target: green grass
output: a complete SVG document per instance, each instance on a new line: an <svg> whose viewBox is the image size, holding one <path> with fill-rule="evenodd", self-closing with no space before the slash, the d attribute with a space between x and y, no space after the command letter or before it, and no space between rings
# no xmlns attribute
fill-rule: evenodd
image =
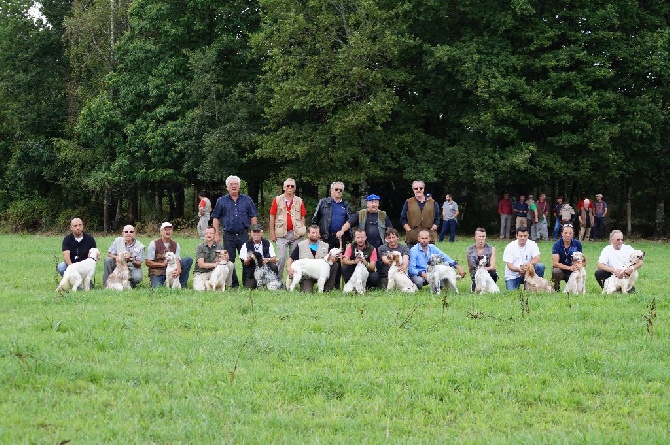
<svg viewBox="0 0 670 445"><path fill-rule="evenodd" d="M635 295L602 296L592 275L602 243L586 243L589 276L586 296L529 295L530 313L523 315L518 292L504 292L494 296L475 296L469 293L469 280L459 281L460 295L449 294L445 301L425 290L413 295L379 292L356 296L236 291L221 294L149 289L146 280L133 292L118 293L99 289L60 296L54 292L61 237L0 235L0 251L5 259L0 271L0 443L240 443L659 443L670 443L670 340L667 327L669 305L664 288L670 276L662 265L668 245L646 241L631 244L648 252ZM468 240L440 244L452 257L463 260ZM654 336L648 335L646 318L651 300L656 297ZM193 255L198 239L178 237L184 251ZM550 262L550 244L540 244L544 262ZM113 238L97 237L99 245L105 250ZM499 270L504 244L497 241ZM102 266L98 265L97 282L101 282Z"/></svg>

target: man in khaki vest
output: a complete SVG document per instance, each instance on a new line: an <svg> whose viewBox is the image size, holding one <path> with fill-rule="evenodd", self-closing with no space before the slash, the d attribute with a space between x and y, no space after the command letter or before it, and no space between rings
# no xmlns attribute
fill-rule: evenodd
<svg viewBox="0 0 670 445"><path fill-rule="evenodd" d="M425 195L425 183L422 181L414 181L412 185L414 196L406 200L402 209L400 219L406 234L406 242L410 250L418 241L418 235L421 230L427 230L431 244L437 242L437 228L439 227L441 214L438 203Z"/></svg>
<svg viewBox="0 0 670 445"><path fill-rule="evenodd" d="M269 224L270 234L270 239L277 244L277 261L278 273L280 280L283 279L284 264L288 255L302 239L306 232L305 220L306 214L306 209L304 203L301 198L295 195L296 187L296 181L292 178L287 178L283 184L283 194L275 197L270 210L270 220Z"/></svg>

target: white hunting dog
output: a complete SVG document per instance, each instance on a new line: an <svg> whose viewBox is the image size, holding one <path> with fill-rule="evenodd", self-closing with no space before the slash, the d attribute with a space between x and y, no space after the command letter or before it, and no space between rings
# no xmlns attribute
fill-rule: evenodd
<svg viewBox="0 0 670 445"><path fill-rule="evenodd" d="M181 285L178 277L173 277L173 272L177 270L177 261L176 254L169 251L165 253L165 258L168 263L166 269L166 287L173 289L181 289Z"/></svg>
<svg viewBox="0 0 670 445"><path fill-rule="evenodd" d="M534 265L530 263L526 263L525 267L525 271L524 280L525 284L524 287L526 291L533 292L542 292L553 293L553 287L548 280L538 276L535 272Z"/></svg>
<svg viewBox="0 0 670 445"><path fill-rule="evenodd" d="M217 255L217 265L213 270L209 278L205 282L205 286L206 290L213 290L215 291L219 290L223 292L226 288L226 281L229 273L228 260L224 256L224 252L225 251L221 250L216 251Z"/></svg>
<svg viewBox="0 0 670 445"><path fill-rule="evenodd" d="M497 285L486 269L487 261L487 256L483 256L483 258L479 261L477 269L474 277L475 287L474 292L479 294L486 293L498 293L501 291Z"/></svg>
<svg viewBox="0 0 670 445"><path fill-rule="evenodd" d="M623 293L628 293L633 287L639 275L637 269L634 269L630 275L625 275L619 278L614 275L612 275L605 280L602 294L611 294L620 291ZM646 254L640 250L633 250L630 255L627 263L624 267L624 270L632 267L643 259Z"/></svg>
<svg viewBox="0 0 670 445"><path fill-rule="evenodd" d="M125 251L117 255L116 260L116 267L112 273L108 277L105 288L108 289L122 291L132 289L129 281L130 273L127 260L131 257L131 252Z"/></svg>
<svg viewBox="0 0 670 445"><path fill-rule="evenodd" d="M574 294L585 294L586 292L585 288L586 280L586 256L581 252L574 252L572 255L572 265L578 267L578 269L573 271L570 275L563 293Z"/></svg>
<svg viewBox="0 0 670 445"><path fill-rule="evenodd" d="M388 251L387 257L391 263L388 272L388 279L387 290L398 290L402 292L411 293L418 291L417 287L408 276L406 272L400 272L399 269L403 262L401 253L397 251Z"/></svg>
<svg viewBox="0 0 670 445"><path fill-rule="evenodd" d="M317 286L318 292L322 293L326 282L329 276L332 264L336 262L341 252L341 248L334 248L329 251L325 258L319 259L310 258L297 260L292 263L291 267L294 273L292 278L287 275L286 282L286 289L292 292L300 282L303 277L310 278L317 280Z"/></svg>
<svg viewBox="0 0 670 445"><path fill-rule="evenodd" d="M451 287L457 294L459 293L456 282L458 276L455 269L444 263L444 259L439 255L433 254L430 259L427 268L427 280L430 285L431 292L432 292L440 296L443 285L447 287L447 292Z"/></svg>
<svg viewBox="0 0 670 445"><path fill-rule="evenodd" d="M348 282L344 285L343 289L343 293L349 293L355 291L360 294L364 294L366 290L366 286L367 280L369 276L369 271L365 265L360 261L356 266L353 273ZM359 252L357 255L358 258L364 258L363 254Z"/></svg>
<svg viewBox="0 0 670 445"><path fill-rule="evenodd" d="M60 283L56 288L56 292L59 292L71 290L73 292L77 291L78 287L82 285L84 291L90 291L91 282L94 276L97 262L100 257L100 251L96 248L90 248L87 259L80 262L70 264L66 269Z"/></svg>

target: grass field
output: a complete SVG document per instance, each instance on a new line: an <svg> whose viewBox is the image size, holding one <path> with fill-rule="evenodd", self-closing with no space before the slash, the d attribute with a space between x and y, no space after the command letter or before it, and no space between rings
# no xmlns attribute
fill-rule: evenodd
<svg viewBox="0 0 670 445"><path fill-rule="evenodd" d="M530 295L526 312L519 292L505 292L489 297L469 294L469 279L459 282L460 294L441 299L425 289L414 295L374 292L364 296L233 291L221 294L149 289L146 277L140 288L124 294L100 290L102 266L98 265L96 290L59 296L54 292L57 282L55 267L62 237L0 235L0 383L0 443L251 443L373 443L417 444L450 443L670 443L670 342L666 285L670 274L662 265L669 245L648 241L631 242L647 253L635 295L602 296L592 274L603 243L586 243L589 275L586 296ZM461 262L469 241L461 237L456 243L438 245ZM193 256L198 239L176 236L184 251ZM550 264L550 243L541 244L543 262ZM97 237L99 248L106 250L113 238ZM494 240L498 250L499 272L504 244ZM648 327L653 300L656 317Z"/></svg>

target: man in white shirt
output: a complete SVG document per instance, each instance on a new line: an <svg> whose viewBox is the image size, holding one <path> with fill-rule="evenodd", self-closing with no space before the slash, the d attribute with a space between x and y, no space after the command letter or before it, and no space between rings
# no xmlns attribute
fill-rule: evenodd
<svg viewBox="0 0 670 445"><path fill-rule="evenodd" d="M605 280L613 274L617 277L630 276L634 270L639 269L643 264L642 260L630 267L626 268L631 252L635 250L633 247L623 243L624 238L623 233L619 230L613 230L610 235L610 244L603 249L598 260L598 268L595 273L595 277L601 288L603 288ZM633 293L636 289L633 287L629 293Z"/></svg>
<svg viewBox="0 0 670 445"><path fill-rule="evenodd" d="M242 260L243 272L243 282L244 286L251 289L255 289L257 285L254 273L256 265L253 259L253 253L256 252L261 254L263 258L263 265L268 265L272 271L278 274L277 259L273 245L269 240L263 238L263 230L261 224L252 224L250 228L251 230L251 236L249 240L243 244L240 250L240 259Z"/></svg>
<svg viewBox="0 0 670 445"><path fill-rule="evenodd" d="M505 281L507 290L514 290L519 288L524 281L524 266L529 263L534 265L535 271L538 276L543 277L545 269L544 264L540 262L540 252L536 242L529 240L528 227L518 227L516 234L516 240L509 243L504 250L503 259L505 263Z"/></svg>

